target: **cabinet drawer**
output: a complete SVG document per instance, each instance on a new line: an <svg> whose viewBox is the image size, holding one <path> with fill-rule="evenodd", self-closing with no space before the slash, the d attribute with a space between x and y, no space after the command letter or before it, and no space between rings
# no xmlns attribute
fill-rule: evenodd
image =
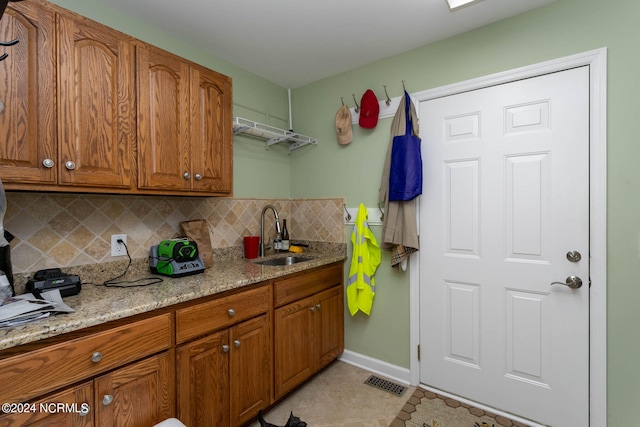
<svg viewBox="0 0 640 427"><path fill-rule="evenodd" d="M176 342L180 343L253 317L268 311L271 304L271 286L260 287L195 305L176 311Z"/></svg>
<svg viewBox="0 0 640 427"><path fill-rule="evenodd" d="M299 275L274 282L275 302L275 306L278 307L289 303L315 294L319 292L337 285L341 284L343 280L343 268L342 264L335 264L335 265L308 273Z"/></svg>
<svg viewBox="0 0 640 427"><path fill-rule="evenodd" d="M172 333L170 312L162 315L141 320L104 331L73 339L19 355L0 360L0 402L17 402L26 400L57 389L64 386L168 348L171 344Z"/></svg>

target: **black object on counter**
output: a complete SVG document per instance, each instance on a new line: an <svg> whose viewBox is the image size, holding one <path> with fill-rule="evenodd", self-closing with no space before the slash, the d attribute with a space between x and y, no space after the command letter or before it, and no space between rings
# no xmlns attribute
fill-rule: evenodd
<svg viewBox="0 0 640 427"><path fill-rule="evenodd" d="M26 286L27 291L35 294L54 289L58 289L62 297L64 297L78 294L81 289L81 281L79 277L80 276L62 273L59 268L54 268L50 269L40 270L34 274L33 278L28 280Z"/></svg>
<svg viewBox="0 0 640 427"><path fill-rule="evenodd" d="M11 286L11 290L13 295L15 295L14 282L12 269L11 256L11 249L10 245L0 247L0 271L4 272ZM7 241L10 242L15 238L11 233L4 229L4 236Z"/></svg>

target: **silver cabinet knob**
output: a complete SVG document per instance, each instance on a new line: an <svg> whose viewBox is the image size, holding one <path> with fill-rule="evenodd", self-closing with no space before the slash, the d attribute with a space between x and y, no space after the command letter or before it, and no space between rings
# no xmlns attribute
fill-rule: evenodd
<svg viewBox="0 0 640 427"><path fill-rule="evenodd" d="M89 403L85 402L81 404L78 413L79 416L83 417L89 414L90 410L90 406Z"/></svg>
<svg viewBox="0 0 640 427"><path fill-rule="evenodd" d="M572 289L577 289L581 287L583 283L582 279L576 276L571 276L567 277L565 282L552 282L551 285L557 284L567 286Z"/></svg>
<svg viewBox="0 0 640 427"><path fill-rule="evenodd" d="M313 312L315 312L316 308L317 307L313 306L311 308L310 306L310 311Z"/></svg>
<svg viewBox="0 0 640 427"><path fill-rule="evenodd" d="M76 168L76 164L72 161L68 160L70 161L65 162L65 165L66 169L70 170L74 170Z"/></svg>
<svg viewBox="0 0 640 427"><path fill-rule="evenodd" d="M55 162L51 159L44 159L42 163L45 168L52 168L55 164Z"/></svg>
<svg viewBox="0 0 640 427"><path fill-rule="evenodd" d="M107 406L111 404L113 400L113 396L111 395L104 395L102 400L102 404L105 406Z"/></svg>
<svg viewBox="0 0 640 427"><path fill-rule="evenodd" d="M196 181L197 180L201 180L202 178L202 176L201 175L197 173L195 176Z"/></svg>
<svg viewBox="0 0 640 427"><path fill-rule="evenodd" d="M239 348L241 343L239 340L234 340L234 344L236 348Z"/></svg>
<svg viewBox="0 0 640 427"><path fill-rule="evenodd" d="M228 352L229 352L230 347L228 346L230 345L223 345L222 348L223 352L227 353Z"/></svg>
<svg viewBox="0 0 640 427"><path fill-rule="evenodd" d="M189 172L184 172L183 176L185 180L186 178L187 180L190 179L191 176Z"/></svg>
<svg viewBox="0 0 640 427"><path fill-rule="evenodd" d="M235 311L232 307L231 309L228 309L228 315L231 317L235 315Z"/></svg>
<svg viewBox="0 0 640 427"><path fill-rule="evenodd" d="M317 305L316 303L316 307L319 311L321 309L321 305L319 302Z"/></svg>
<svg viewBox="0 0 640 427"><path fill-rule="evenodd" d="M95 363L100 362L102 359L102 353L100 352L94 352L91 357L91 361Z"/></svg>

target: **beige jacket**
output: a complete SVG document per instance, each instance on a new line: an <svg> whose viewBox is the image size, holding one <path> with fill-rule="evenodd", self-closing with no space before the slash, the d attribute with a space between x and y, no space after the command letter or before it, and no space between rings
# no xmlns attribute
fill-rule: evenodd
<svg viewBox="0 0 640 427"><path fill-rule="evenodd" d="M404 93L391 126L391 137L384 165L378 200L379 204L384 204L384 215L381 248L392 251L392 267L405 269L406 261L413 252L419 250L419 240L417 230L416 206L417 198L409 201L388 201L389 178L391 158L391 152L394 136L405 134L405 98ZM415 106L411 103L410 110L413 127L413 135L419 135L419 126Z"/></svg>

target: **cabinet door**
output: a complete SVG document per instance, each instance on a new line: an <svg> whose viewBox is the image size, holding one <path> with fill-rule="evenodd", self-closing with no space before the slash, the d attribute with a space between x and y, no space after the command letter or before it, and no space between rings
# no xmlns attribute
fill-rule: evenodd
<svg viewBox="0 0 640 427"><path fill-rule="evenodd" d="M232 194L232 87L230 78L213 71L193 65L191 71L191 140L192 148L191 163L191 180L192 190L211 193Z"/></svg>
<svg viewBox="0 0 640 427"><path fill-rule="evenodd" d="M138 187L144 189L189 191L191 185L189 121L189 64L177 56L153 47L140 45L137 49L138 97L138 160L139 168Z"/></svg>
<svg viewBox="0 0 640 427"><path fill-rule="evenodd" d="M229 334L227 330L178 347L177 353L177 416L186 426L211 427L229 427Z"/></svg>
<svg viewBox="0 0 640 427"><path fill-rule="evenodd" d="M127 188L132 186L132 171L135 130L135 98L133 45L125 35L77 15L61 14L58 18L59 69L58 80L58 139L60 146L60 155L58 165L59 183L80 186Z"/></svg>
<svg viewBox="0 0 640 427"><path fill-rule="evenodd" d="M174 362L173 351L168 351L113 371L96 379L94 383L96 396L95 407L95 422L97 426L114 426L147 427L174 416L174 401L175 397L173 368Z"/></svg>
<svg viewBox="0 0 640 427"><path fill-rule="evenodd" d="M243 425L256 416L259 410L268 407L271 402L272 378L272 361L270 323L268 315L263 315L231 328L230 333L230 394L231 426L239 426Z"/></svg>
<svg viewBox="0 0 640 427"><path fill-rule="evenodd" d="M314 312L313 310L315 339L314 340L316 360L317 363L316 370L320 369L336 359L344 350L344 323L343 304L342 287L338 286L316 295L314 299Z"/></svg>
<svg viewBox="0 0 640 427"><path fill-rule="evenodd" d="M313 307L313 296L286 305L275 310L275 399L279 398L296 386L300 384L312 375L314 371L313 342L313 321L311 308Z"/></svg>
<svg viewBox="0 0 640 427"><path fill-rule="evenodd" d="M0 22L0 39L8 41L18 39L20 43L3 49L9 56L0 63L0 99L4 104L4 110L0 112L0 134L3 142L0 146L0 177L4 183L54 183L56 179L56 171L52 164L57 160L57 152L55 136L55 108L54 87L55 81L54 62L55 42L53 34L54 14L46 8L29 2L9 4ZM42 163L48 159L49 168L45 167Z"/></svg>
<svg viewBox="0 0 640 427"><path fill-rule="evenodd" d="M93 391L92 382L87 382L51 395L46 398L29 404L30 412L12 413L0 415L0 425L6 427L89 427L93 426ZM61 404L65 406L56 405Z"/></svg>

